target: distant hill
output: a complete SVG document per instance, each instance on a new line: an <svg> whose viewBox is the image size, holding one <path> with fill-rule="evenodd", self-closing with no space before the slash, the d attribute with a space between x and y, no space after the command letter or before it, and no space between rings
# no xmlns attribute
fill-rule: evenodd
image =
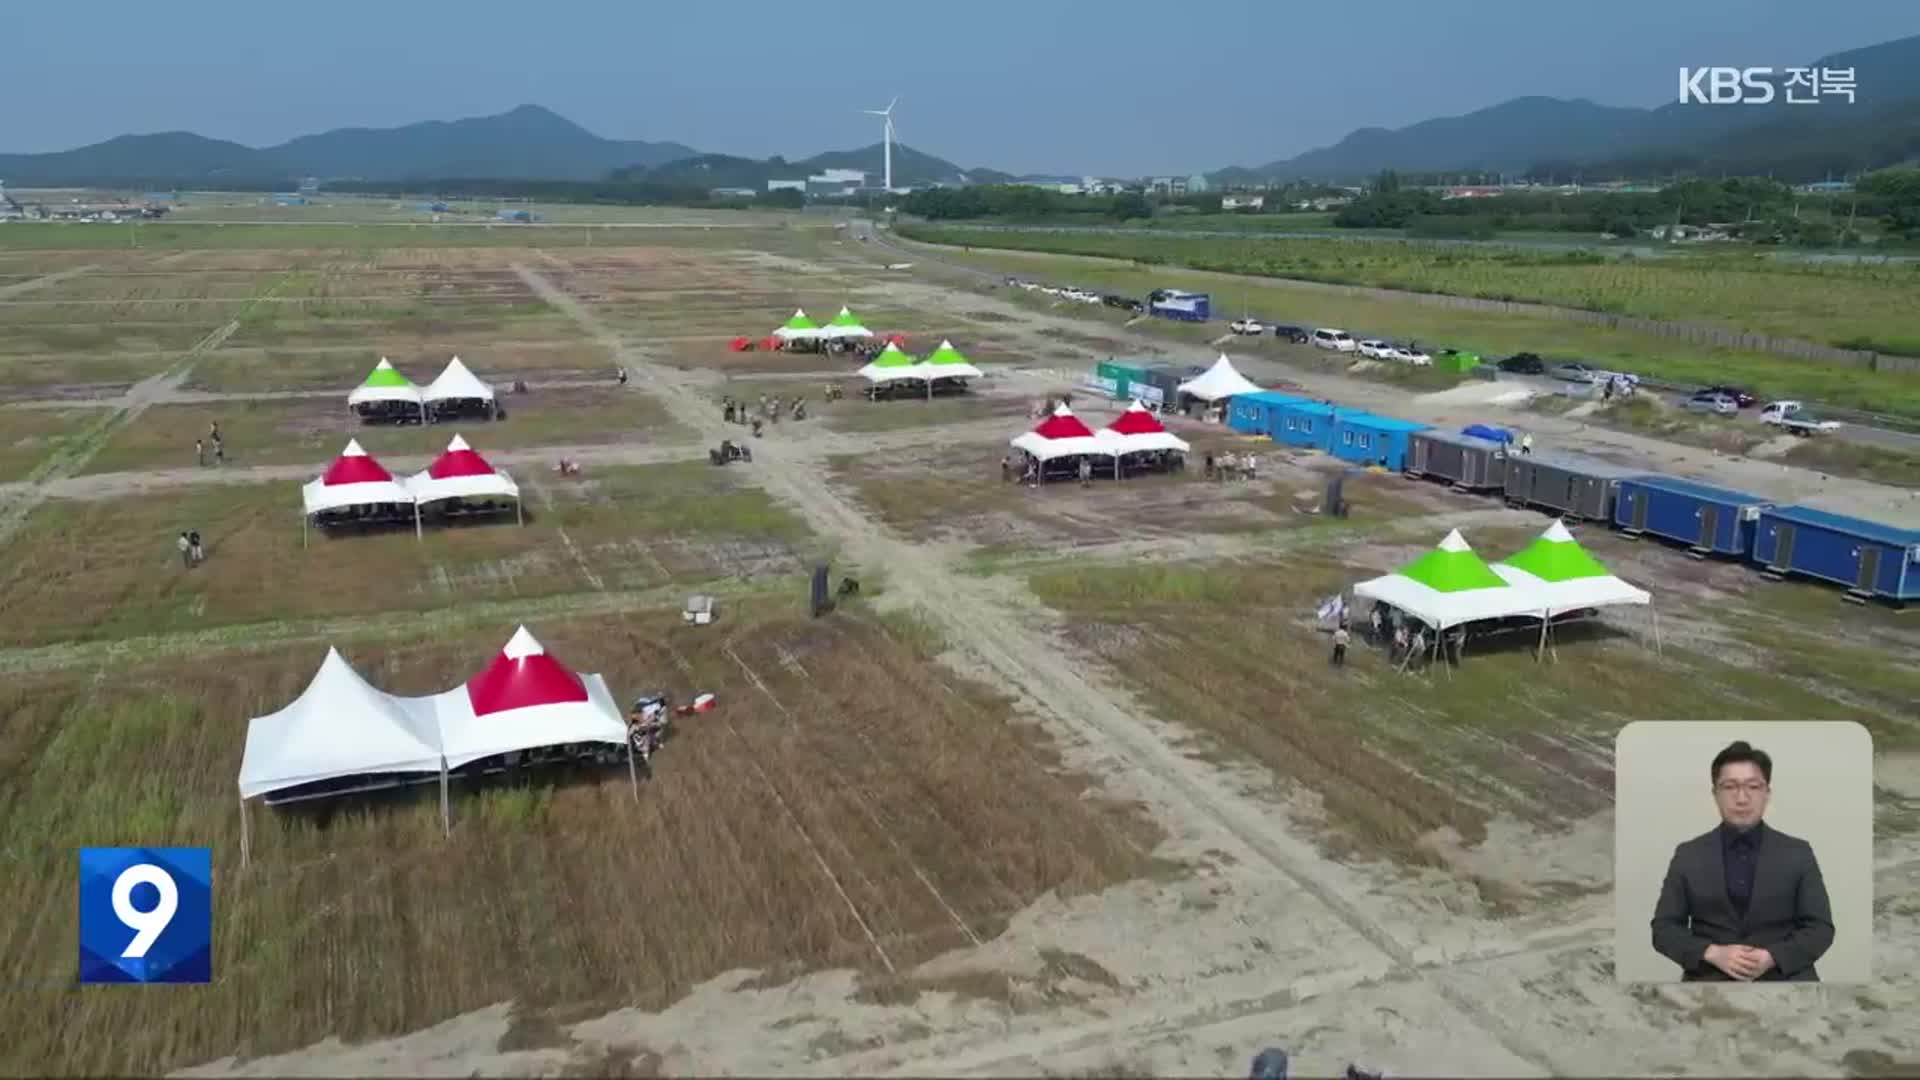
<svg viewBox="0 0 1920 1080"><path fill-rule="evenodd" d="M455 176L488 179L595 180L617 167L658 164L697 153L679 143L606 140L540 106L524 105L499 115L451 121L432 121L385 129L347 128L299 138L261 150L181 132L117 137L97 144L54 153L0 155L0 178L19 186L70 184L165 184L189 187L196 182L297 180L309 176L325 179L402 180Z"/></svg>
<svg viewBox="0 0 1920 1080"><path fill-rule="evenodd" d="M1822 57L1807 66L1855 69L1855 105L1830 97L1818 105L1789 104L1782 85L1770 105L1706 105L1672 102L1654 109L1610 107L1586 101L1524 96L1461 116L1429 120L1399 129L1367 128L1354 131L1334 145L1256 167L1232 167L1211 175L1222 184L1289 179L1359 179L1386 169L1415 172L1525 171L1542 162L1593 163L1649 160L1716 147L1746 147L1726 159L1747 161L1760 171L1779 171L1768 162L1795 160L1800 150L1791 144L1776 144L1777 157L1763 152L1763 143L1743 143L1736 134L1765 125L1775 132L1815 133L1841 128L1864 140L1838 155L1863 161L1862 168L1887 163L1874 136L1873 118L1890 106L1920 99L1920 39L1919 35Z"/></svg>
<svg viewBox="0 0 1920 1080"><path fill-rule="evenodd" d="M831 169L856 169L865 171L874 186L882 181L885 161L883 145L879 142L857 149L826 152L792 163L781 157L758 160L718 154L699 155L648 167L640 166L617 171L613 179L668 184L702 184L712 187L749 187L762 191L769 179L799 179ZM948 161L897 142L893 146L893 179L895 186L930 184L1002 183L1013 180L1011 174L989 169L966 170Z"/></svg>

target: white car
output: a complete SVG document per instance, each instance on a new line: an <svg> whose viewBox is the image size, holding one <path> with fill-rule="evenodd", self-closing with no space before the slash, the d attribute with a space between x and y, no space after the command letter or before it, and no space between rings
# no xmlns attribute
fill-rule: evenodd
<svg viewBox="0 0 1920 1080"><path fill-rule="evenodd" d="M1383 340L1377 339L1364 339L1358 342L1357 351L1363 356L1378 359L1387 359L1392 348L1391 344Z"/></svg>
<svg viewBox="0 0 1920 1080"><path fill-rule="evenodd" d="M1431 356L1424 352L1410 347L1398 345L1390 347L1387 351L1387 358L1415 366L1431 366L1432 362Z"/></svg>
<svg viewBox="0 0 1920 1080"><path fill-rule="evenodd" d="M1353 338L1343 330L1331 328L1317 328L1312 332L1311 341L1314 346L1343 352L1353 352L1357 346Z"/></svg>
<svg viewBox="0 0 1920 1080"><path fill-rule="evenodd" d="M1265 332L1265 328L1259 320L1250 318L1244 318L1230 322L1230 329L1234 334L1258 336Z"/></svg>

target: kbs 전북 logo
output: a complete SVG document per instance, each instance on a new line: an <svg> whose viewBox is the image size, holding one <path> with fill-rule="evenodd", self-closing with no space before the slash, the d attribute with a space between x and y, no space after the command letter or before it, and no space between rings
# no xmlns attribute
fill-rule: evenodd
<svg viewBox="0 0 1920 1080"><path fill-rule="evenodd" d="M211 849L202 848L82 848L79 852L79 982L84 983L206 983L211 979Z"/></svg>

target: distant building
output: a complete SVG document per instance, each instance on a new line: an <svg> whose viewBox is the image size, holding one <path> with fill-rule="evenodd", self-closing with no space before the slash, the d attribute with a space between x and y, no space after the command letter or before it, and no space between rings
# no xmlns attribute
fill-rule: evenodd
<svg viewBox="0 0 1920 1080"><path fill-rule="evenodd" d="M1205 176L1200 174L1195 174L1187 178L1186 184L1187 192L1191 194L1206 193L1209 189L1209 183Z"/></svg>
<svg viewBox="0 0 1920 1080"><path fill-rule="evenodd" d="M1265 195L1250 194L1222 195L1221 204L1221 210L1260 209L1264 207Z"/></svg>
<svg viewBox="0 0 1920 1080"><path fill-rule="evenodd" d="M808 182L804 179L769 179L765 185L768 192L787 190L806 192L808 188Z"/></svg>
<svg viewBox="0 0 1920 1080"><path fill-rule="evenodd" d="M296 194L281 194L273 196L275 204L282 206L295 206L306 205L308 200L304 196Z"/></svg>
<svg viewBox="0 0 1920 1080"><path fill-rule="evenodd" d="M754 189L742 187L721 187L711 189L710 196L717 198L754 198L757 194Z"/></svg>
<svg viewBox="0 0 1920 1080"><path fill-rule="evenodd" d="M813 184L859 187L866 186L868 174L864 170L846 169L828 169L807 178L808 183Z"/></svg>
<svg viewBox="0 0 1920 1080"><path fill-rule="evenodd" d="M1479 198L1497 196L1503 194L1503 189L1497 186L1474 185L1470 186L1459 186L1447 188L1442 196L1443 199Z"/></svg>
<svg viewBox="0 0 1920 1080"><path fill-rule="evenodd" d="M311 195L317 193L321 184L318 179L313 177L306 177L301 182L298 189L301 194L306 195Z"/></svg>
<svg viewBox="0 0 1920 1080"><path fill-rule="evenodd" d="M1117 194L1124 190L1124 185L1116 181L1090 177L1084 177L1081 182L1082 191L1087 195L1102 196L1109 196Z"/></svg>
<svg viewBox="0 0 1920 1080"><path fill-rule="evenodd" d="M1829 180L1802 185L1799 190L1806 193L1815 194L1834 194L1849 193L1854 190L1854 186L1851 182L1842 180L1837 181Z"/></svg>
<svg viewBox="0 0 1920 1080"><path fill-rule="evenodd" d="M1302 210L1324 211L1341 207L1347 205L1353 201L1351 196L1334 196L1332 197L1320 197L1299 201L1294 204L1295 209Z"/></svg>
<svg viewBox="0 0 1920 1080"><path fill-rule="evenodd" d="M1152 194L1169 197L1179 197L1188 194L1189 178L1181 177L1156 177L1148 181L1148 191Z"/></svg>

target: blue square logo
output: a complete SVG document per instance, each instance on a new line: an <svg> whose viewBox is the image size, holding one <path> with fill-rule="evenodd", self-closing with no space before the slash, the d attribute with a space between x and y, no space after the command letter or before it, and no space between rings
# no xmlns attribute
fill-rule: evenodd
<svg viewBox="0 0 1920 1080"><path fill-rule="evenodd" d="M210 847L192 848L82 848L79 852L79 981L83 983L209 983L211 976L212 871Z"/></svg>

